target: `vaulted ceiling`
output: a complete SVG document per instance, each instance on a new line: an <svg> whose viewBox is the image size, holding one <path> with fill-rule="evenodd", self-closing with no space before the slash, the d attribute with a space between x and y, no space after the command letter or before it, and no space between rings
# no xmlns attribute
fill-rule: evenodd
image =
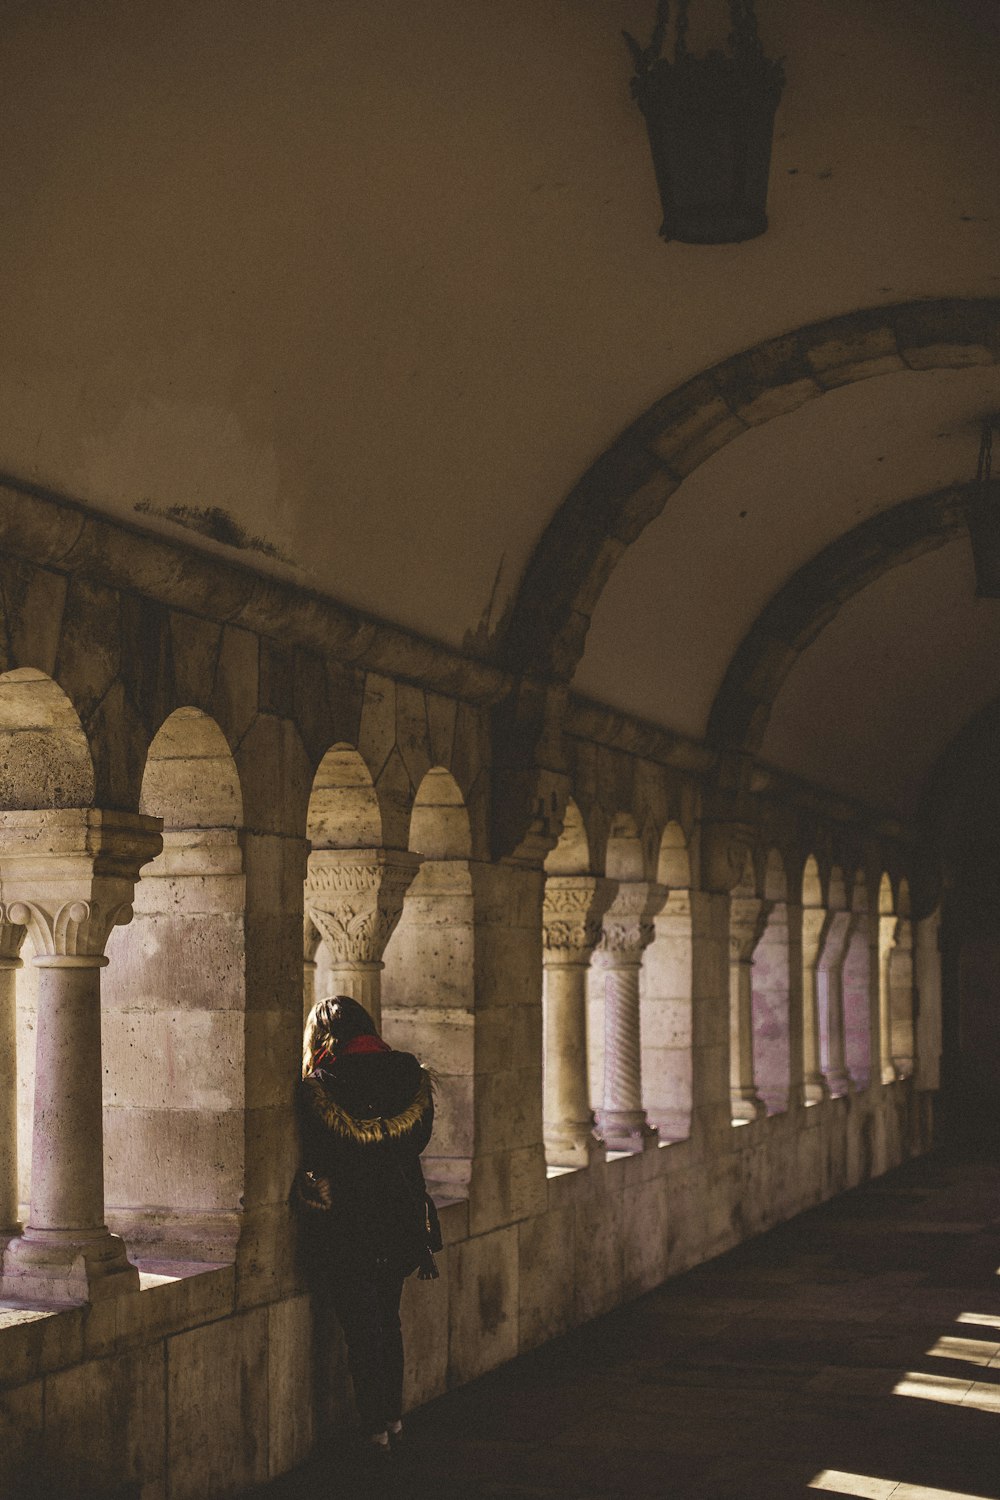
<svg viewBox="0 0 1000 1500"><path fill-rule="evenodd" d="M777 119L767 235L738 247L663 245L642 122L630 98L621 26L646 34L654 7L645 0L497 0L485 7L440 0L305 0L52 3L3 0L0 176L7 228L0 249L0 470L205 547L238 547L245 560L451 643L487 650L545 529L592 462L662 396L734 354L827 317L928 298L990 298L1000 294L994 162L1000 150L996 86L1000 48L994 0L759 0L760 27L770 53L785 56L788 82ZM979 418L1000 405L997 365L886 370L741 433L691 471L621 558L592 608L577 688L700 738L733 655L772 596L821 549L868 517L971 476ZM760 754L803 775L905 811L946 739L999 688L996 605L972 605L968 558L959 540L897 569L849 604L795 663L776 700ZM720 23L722 0L703 0L708 26Z"/></svg>

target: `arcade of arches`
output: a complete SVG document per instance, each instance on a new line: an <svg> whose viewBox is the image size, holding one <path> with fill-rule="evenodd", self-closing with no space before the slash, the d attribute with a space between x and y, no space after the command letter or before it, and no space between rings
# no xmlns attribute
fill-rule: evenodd
<svg viewBox="0 0 1000 1500"><path fill-rule="evenodd" d="M0 360L0 1488L40 1476L57 1492L184 1500L239 1492L294 1468L351 1408L340 1349L318 1395L289 1197L297 1149L293 1106L304 1010L318 993L349 992L436 1073L438 1117L425 1165L446 1234L440 1281L405 1288L408 1405L422 1403L950 1137L997 1144L1000 1030L1000 603L977 599L965 517L982 416L1000 410L1000 300L993 177L1000 33L989 2L760 0L761 29L790 79L778 116L768 234L739 247L664 246L617 30L648 25L639 1L493 5L175 6L108 0L98 7L10 5L3 51L4 284L12 288Z"/></svg>

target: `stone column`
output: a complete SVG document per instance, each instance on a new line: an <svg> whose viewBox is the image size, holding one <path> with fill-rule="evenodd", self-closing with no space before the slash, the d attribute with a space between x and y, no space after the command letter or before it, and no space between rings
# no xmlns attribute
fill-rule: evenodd
<svg viewBox="0 0 1000 1500"><path fill-rule="evenodd" d="M846 1095L853 1090L846 1062L843 984L843 969L849 945L856 927L856 918L851 912L839 911L831 914L824 937L818 965L818 982L824 998L827 1018L828 1055L826 1060L825 1079L830 1094L835 1097Z"/></svg>
<svg viewBox="0 0 1000 1500"><path fill-rule="evenodd" d="M730 911L730 1082L731 1118L734 1123L747 1123L765 1115L765 1106L757 1092L754 1076L752 982L753 955L766 926L772 904L755 897L733 897Z"/></svg>
<svg viewBox="0 0 1000 1500"><path fill-rule="evenodd" d="M130 921L133 891L141 866L162 850L158 819L92 809L0 813L0 874L10 922L29 928L39 974L30 1222L8 1246L3 1261L2 1295L32 1300L86 1301L138 1287L138 1273L127 1260L124 1244L104 1224L104 1205L100 972L108 961L103 952L112 928Z"/></svg>
<svg viewBox="0 0 1000 1500"><path fill-rule="evenodd" d="M889 958L888 975L889 1044L892 1074L897 1080L911 1077L914 1071L913 968L913 929L910 919L901 918L897 925L895 942Z"/></svg>
<svg viewBox="0 0 1000 1500"><path fill-rule="evenodd" d="M606 914L596 961L605 971L605 1046L603 1099L598 1115L598 1135L608 1150L638 1152L656 1140L656 1133L647 1120L642 1099L640 1032L640 974L643 952L654 937L653 918L667 900L667 888L651 882L623 882Z"/></svg>
<svg viewBox="0 0 1000 1500"><path fill-rule="evenodd" d="M829 914L822 907L805 907L802 912L802 979L803 1067L802 1100L806 1107L822 1102L828 1091L821 1064L820 1044L818 967L830 920Z"/></svg>
<svg viewBox="0 0 1000 1500"><path fill-rule="evenodd" d="M26 929L9 921L6 911L0 906L0 1256L9 1239L19 1233L21 1227L18 1217L17 1086L16 1011L16 971L22 967L19 951Z"/></svg>
<svg viewBox="0 0 1000 1500"><path fill-rule="evenodd" d="M305 892L305 911L333 956L329 972L333 991L358 1000L369 1013L378 1028L381 1024L381 980L383 953L402 912L404 898L420 864L420 856L405 851L373 849L314 850L309 856Z"/></svg>
<svg viewBox="0 0 1000 1500"><path fill-rule="evenodd" d="M894 1081L896 1076L891 1057L891 963L898 925L898 920L895 915L880 915L878 919L878 949L877 1030L878 1058L872 1076L881 1080L883 1084Z"/></svg>
<svg viewBox="0 0 1000 1500"><path fill-rule="evenodd" d="M588 1165L594 1146L594 1120L590 1107L587 1068L586 995L589 961L601 935L601 920L614 890L612 883L588 876L550 876L546 879L543 909L543 957L545 1017L544 1062L544 1135L547 1163L552 1166L579 1167Z"/></svg>

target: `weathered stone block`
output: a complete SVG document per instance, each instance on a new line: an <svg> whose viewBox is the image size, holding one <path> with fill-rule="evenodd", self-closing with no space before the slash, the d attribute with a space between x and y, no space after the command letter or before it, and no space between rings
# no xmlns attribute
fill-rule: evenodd
<svg viewBox="0 0 1000 1500"><path fill-rule="evenodd" d="M519 1265L519 1351L523 1352L566 1332L575 1322L575 1293L572 1272L575 1262L575 1210L570 1204L526 1219L518 1225Z"/></svg>
<svg viewBox="0 0 1000 1500"><path fill-rule="evenodd" d="M45 1446L42 1470L51 1493L112 1493L126 1485L162 1477L166 1413L163 1348L156 1342L147 1348L107 1359L89 1361L49 1376L45 1383Z"/></svg>
<svg viewBox="0 0 1000 1500"><path fill-rule="evenodd" d="M223 629L216 657L210 712L219 724L231 747L235 748L246 734L258 711L259 643L257 635L227 624Z"/></svg>
<svg viewBox="0 0 1000 1500"><path fill-rule="evenodd" d="M243 1124L240 1110L194 1110L111 1107L104 1111L106 1199L111 1206L172 1205L192 1210L230 1208L237 1204L243 1189Z"/></svg>
<svg viewBox="0 0 1000 1500"><path fill-rule="evenodd" d="M187 1011L242 1009L244 1001L242 949L243 918L228 914L205 915L181 919L169 914L140 914L128 925L114 929L106 947L110 963L102 981L102 1002L109 1009L131 1010L141 1000L143 1011Z"/></svg>
<svg viewBox="0 0 1000 1500"><path fill-rule="evenodd" d="M0 1494L12 1497L21 1493L29 1494L38 1475L43 1456L43 1381L37 1380L31 1383L0 1391Z"/></svg>
<svg viewBox="0 0 1000 1500"><path fill-rule="evenodd" d="M394 747L396 739L396 684L389 678L370 671L365 677L363 698L357 742L357 748L363 759L373 780L376 780Z"/></svg>
<svg viewBox="0 0 1000 1500"><path fill-rule="evenodd" d="M309 1295L302 1295L271 1304L267 1309L268 1472L272 1478L302 1464L308 1458L313 1444L312 1358L312 1313Z"/></svg>
<svg viewBox="0 0 1000 1500"><path fill-rule="evenodd" d="M447 1386L449 1306L450 1293L448 1272L449 1258L446 1251L435 1256L440 1278L430 1281L420 1281L412 1275L404 1284L401 1312L406 1360L404 1376L404 1411L409 1410L443 1393Z"/></svg>
<svg viewBox="0 0 1000 1500"><path fill-rule="evenodd" d="M171 1500L202 1500L206 1495L231 1496L268 1478L268 1309L256 1309L167 1339L167 1449ZM220 1380L220 1371L227 1371L226 1379Z"/></svg>
<svg viewBox="0 0 1000 1500"><path fill-rule="evenodd" d="M518 1236L516 1228L511 1227L484 1234L449 1248L447 1253L450 1290L448 1384L453 1385L465 1382L514 1357L518 1347Z"/></svg>
<svg viewBox="0 0 1000 1500"><path fill-rule="evenodd" d="M623 1261L623 1291L625 1296L636 1296L657 1286L666 1278L669 1258L668 1224L668 1190L664 1178L658 1174L654 1179L624 1190L622 1223L624 1232Z"/></svg>
<svg viewBox="0 0 1000 1500"><path fill-rule="evenodd" d="M215 622L177 611L170 611L170 622L175 688L179 704L194 706L207 710L211 702L217 662L222 636L222 627Z"/></svg>
<svg viewBox="0 0 1000 1500"><path fill-rule="evenodd" d="M242 1014L230 1011L144 1009L140 1010L108 1009L102 1029L102 1051L105 1073L105 1107L224 1111L242 1106L243 1084L238 1062L242 1054Z"/></svg>

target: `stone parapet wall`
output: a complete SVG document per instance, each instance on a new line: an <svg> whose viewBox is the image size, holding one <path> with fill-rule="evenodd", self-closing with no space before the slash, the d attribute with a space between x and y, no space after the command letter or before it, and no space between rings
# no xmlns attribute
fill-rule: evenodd
<svg viewBox="0 0 1000 1500"><path fill-rule="evenodd" d="M799 1213L929 1148L932 1098L901 1081L876 1095L829 1100L806 1112L766 1118L733 1132L729 1151L707 1158L690 1140L550 1178L538 1213L470 1237L466 1204L441 1209L446 1245L436 1283L407 1282L402 1313L408 1358L406 1407L421 1404ZM143 1500L189 1500L234 1493L287 1471L310 1456L314 1437L312 1315L309 1296L301 1291L250 1309L240 1308L232 1267L217 1267L158 1282L150 1274L142 1292L106 1303L43 1314L0 1310L0 1492L13 1494L35 1483L54 1493L138 1496ZM333 1336L323 1379L329 1422L350 1423L349 1387L340 1336Z"/></svg>
<svg viewBox="0 0 1000 1500"><path fill-rule="evenodd" d="M233 1493L292 1467L310 1453L316 1422L346 1423L351 1409L338 1336L323 1372L311 1361L312 1309L297 1272L289 1191L298 1157L294 1108L304 1010L320 985L346 986L383 1015L387 1037L439 1066L441 1127L428 1156L447 1237L440 1281L405 1289L411 1406L465 1381L927 1147L939 1040L928 900L911 912L903 893L915 880L911 832L762 770L732 791L718 754L547 688L538 760L499 767L501 709L515 689L504 673L236 566L37 495L0 495L0 1009L10 1097L0 1144L4 1214L4 1287L0 1313L0 1495L39 1476L60 1493L185 1500ZM743 1047L745 1124L735 1125L730 1061L733 963L751 1003L754 925L735 943L739 912L786 906L765 957L801 968L802 874L812 856L820 906L836 886L854 890L849 1058L870 1059L870 1087L804 1106L800 974L770 989L769 1027L787 1025L769 1119L758 1117L761 1051ZM71 1001L89 1036L88 1194L77 1221L58 1217L73 1195L77 1132L63 1120L60 1161L43 1151L50 1215L32 1244L31 1079L68 1071L71 1054L39 1038ZM143 1272L140 1290L122 1252L114 1295L75 1248L100 1218L102 1214ZM63 1287L92 1299L84 1306L45 1305L47 1232L64 1247ZM505 785L498 768L535 790L505 810L503 859L494 839ZM566 1034L545 1039L543 993L555 974ZM86 941L89 987L81 1000L72 980ZM914 1062L912 990L914 971L922 988ZM61 897L68 849L74 859L71 899Z"/></svg>

